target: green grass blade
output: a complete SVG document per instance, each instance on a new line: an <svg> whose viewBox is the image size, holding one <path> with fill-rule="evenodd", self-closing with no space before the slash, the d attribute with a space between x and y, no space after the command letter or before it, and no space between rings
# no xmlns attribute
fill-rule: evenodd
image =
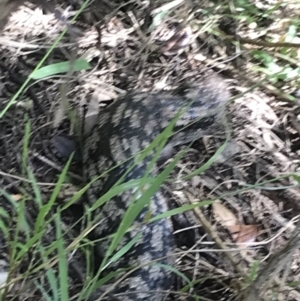
<svg viewBox="0 0 300 301"><path fill-rule="evenodd" d="M91 294L94 291L99 288L100 288L114 278L123 272L125 272L129 269L120 269L116 271L114 271L109 273L99 280L97 280L98 278L96 275L92 280L88 282L86 288L85 286L81 292L80 291L80 296L78 299L78 301L83 300L87 300L87 299Z"/></svg>
<svg viewBox="0 0 300 301"><path fill-rule="evenodd" d="M160 266L173 273L178 275L181 278L187 283L186 287L190 288L189 289L193 288L193 282L184 274L177 269L176 269L171 266L170 266L163 264L157 263L153 265L156 265ZM199 300L199 298L195 293L194 296L194 300Z"/></svg>
<svg viewBox="0 0 300 301"><path fill-rule="evenodd" d="M35 284L40 291L41 291L42 295L46 301L58 301L58 299L56 299L56 295L55 295L52 297L47 293L45 288L40 284L36 281L34 281ZM46 275L49 281L49 277L50 271L46 271ZM51 282L53 283L54 282L55 284L55 281Z"/></svg>
<svg viewBox="0 0 300 301"><path fill-rule="evenodd" d="M146 191L142 195L137 201L131 204L125 213L123 218L115 235L113 239L100 269L105 265L108 257L112 254L123 237L127 231L136 219L138 215L145 206L150 202L151 198L159 189L161 185L174 168L178 162L185 152L181 151L176 157L154 181Z"/></svg>
<svg viewBox="0 0 300 301"><path fill-rule="evenodd" d="M142 234L140 233L139 233L130 241L123 247L117 252L113 255L107 263L102 269L103 271L107 267L112 263L116 261L120 258L131 249L132 245L133 247L137 241L141 238Z"/></svg>
<svg viewBox="0 0 300 301"><path fill-rule="evenodd" d="M167 211L150 219L149 222L153 222L161 219L168 218L181 213L191 210L196 208L210 205L215 202L213 201L215 200L207 200L199 202L193 204L185 205L181 206L181 207L170 210Z"/></svg>
<svg viewBox="0 0 300 301"><path fill-rule="evenodd" d="M195 176L200 174L207 170L218 158L225 149L226 148L228 143L230 140L231 136L230 132L227 126L227 134L225 142L220 146L212 157L205 163L202 166L183 178L183 180L188 180Z"/></svg>
<svg viewBox="0 0 300 301"><path fill-rule="evenodd" d="M20 260L25 254L27 254L31 247L32 247L39 241L40 241L44 234L44 232L40 231L42 232L37 233L32 237L27 240L26 244L22 245L19 244L19 246L20 250L17 255L16 260Z"/></svg>
<svg viewBox="0 0 300 301"><path fill-rule="evenodd" d="M91 65L84 59L80 58L82 59L78 59L71 63L70 61L62 62L49 65L41 68L32 72L30 76L30 78L37 80L39 79L43 79L50 76L62 73L67 73L70 69L72 63L72 67L73 71L78 71L91 69Z"/></svg>
<svg viewBox="0 0 300 301"><path fill-rule="evenodd" d="M130 189L138 188L142 180L140 179L134 179L136 180L131 180L125 183L117 185L112 188L95 202L92 207L90 207L89 211L93 211L111 199L115 196L119 195ZM146 184L151 183L155 180L152 178L148 178Z"/></svg>
<svg viewBox="0 0 300 301"><path fill-rule="evenodd" d="M74 155L71 155L67 163L59 177L58 181L51 196L49 202L44 205L41 207L35 223L35 227L34 232L36 235L41 228L42 229L44 228L45 218L53 206L56 199L58 195L65 180L67 172L71 163L73 156Z"/></svg>
<svg viewBox="0 0 300 301"><path fill-rule="evenodd" d="M257 261L254 261L251 267L249 278L251 282L254 281L257 276L259 268L259 261L255 260Z"/></svg>
<svg viewBox="0 0 300 301"><path fill-rule="evenodd" d="M68 287L68 267L65 249L63 236L61 228L61 219L59 215L60 214L57 214L56 219L56 236L58 244L57 251L58 255L59 279L60 286L61 300L69 300Z"/></svg>
<svg viewBox="0 0 300 301"><path fill-rule="evenodd" d="M113 253L120 241L136 219L139 214L146 205L149 205L152 196L159 190L161 185L169 175L185 152L180 152L176 157L165 169L153 182L147 190L143 193L141 197L137 197L140 191L144 191L147 182L149 182L147 177L154 165L157 161L159 157L161 152L165 145L169 137L172 135L173 129L177 121L183 113L188 107L185 107L179 111L163 132L158 135L152 142L142 153L138 158L137 162L144 160L151 152L155 147L157 150L147 167L147 171L141 181L138 189L132 198L134 200L126 211L117 231L113 237L113 238L107 253L101 265L100 269L101 271L106 264L108 259Z"/></svg>
<svg viewBox="0 0 300 301"><path fill-rule="evenodd" d="M42 198L40 190L37 182L31 169L29 168L27 168L27 171L28 177L32 185L33 190L35 195L34 199L35 203L39 206L37 207L40 208L42 207Z"/></svg>
<svg viewBox="0 0 300 301"><path fill-rule="evenodd" d="M55 272L52 268L48 268L47 265L48 259L47 255L45 253L45 248L40 244L38 245L38 250L40 254L43 261L43 265L38 269L37 270L41 269L46 265L44 269L45 271L46 277L48 280L51 290L51 296L50 296L42 285L37 281L35 281L35 283L42 293L45 299L51 301L60 301L59 295L59 291L57 278Z"/></svg>

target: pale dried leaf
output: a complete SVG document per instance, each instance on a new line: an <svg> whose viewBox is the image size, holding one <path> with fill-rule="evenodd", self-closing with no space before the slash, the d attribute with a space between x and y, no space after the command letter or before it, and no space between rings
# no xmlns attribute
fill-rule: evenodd
<svg viewBox="0 0 300 301"><path fill-rule="evenodd" d="M155 83L154 88L156 90L162 90L166 89L167 86L168 88L168 82L167 84L168 76L164 76L163 78L162 76L162 79Z"/></svg>
<svg viewBox="0 0 300 301"><path fill-rule="evenodd" d="M89 101L87 112L85 118L85 124L84 128L85 130L85 134L89 133L96 123L98 118L99 110L98 94L96 94L96 91L95 91L90 102Z"/></svg>
<svg viewBox="0 0 300 301"><path fill-rule="evenodd" d="M166 41L163 44L161 50L165 55L172 55L177 54L191 43L191 38L192 32L190 27L187 27L177 32L171 37Z"/></svg>
<svg viewBox="0 0 300 301"><path fill-rule="evenodd" d="M89 102L87 112L85 118L85 134L89 133L97 122L99 114L99 108L100 110L99 103L102 101L110 100L116 98L117 94L111 90L107 90L101 89L102 90L97 90L93 93L91 101Z"/></svg>
<svg viewBox="0 0 300 301"><path fill-rule="evenodd" d="M194 58L197 62L198 61L202 62L206 60L207 58L207 57L200 53L196 54L195 53Z"/></svg>
<svg viewBox="0 0 300 301"><path fill-rule="evenodd" d="M101 89L96 90L93 94L92 98L96 98L93 100L96 101L99 103L102 101L106 101L116 99L118 96L116 92L111 89L105 89L101 88Z"/></svg>
<svg viewBox="0 0 300 301"><path fill-rule="evenodd" d="M223 227L228 228L228 227L237 225L239 222L238 220L233 213L222 204L219 202L214 202L212 206L213 206L213 211L216 219Z"/></svg>
<svg viewBox="0 0 300 301"><path fill-rule="evenodd" d="M58 127L61 123L65 116L66 110L66 106L67 108L65 101L61 100L58 108L54 114L54 118L53 125L54 128Z"/></svg>
<svg viewBox="0 0 300 301"><path fill-rule="evenodd" d="M19 194L13 194L12 196L11 194L11 198L15 201L18 201L22 199L23 197L23 195Z"/></svg>

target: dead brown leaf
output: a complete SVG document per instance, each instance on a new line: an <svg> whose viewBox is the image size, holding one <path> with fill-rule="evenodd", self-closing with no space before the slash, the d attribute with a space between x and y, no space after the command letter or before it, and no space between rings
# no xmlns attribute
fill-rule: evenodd
<svg viewBox="0 0 300 301"><path fill-rule="evenodd" d="M255 241L257 237L258 233L258 229L257 225L247 225L241 224L234 214L225 206L219 202L215 202L213 205L213 209L216 220L225 228L229 231L235 243L251 243Z"/></svg>
<svg viewBox="0 0 300 301"><path fill-rule="evenodd" d="M227 227L231 234L233 240L237 243L247 243L245 244L253 243L256 239L258 235L258 229L257 225L233 225L235 226L231 226Z"/></svg>

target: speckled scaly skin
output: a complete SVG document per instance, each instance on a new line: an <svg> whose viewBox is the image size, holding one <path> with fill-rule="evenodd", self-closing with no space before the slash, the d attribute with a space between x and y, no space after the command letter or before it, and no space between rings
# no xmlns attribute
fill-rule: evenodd
<svg viewBox="0 0 300 301"><path fill-rule="evenodd" d="M89 138L85 141L84 156L84 163L85 175L88 182L110 168L122 162L147 147L151 142L169 123L176 115L181 106L190 104L191 98L195 101L176 123L175 132L202 116L206 116L209 110L222 106L229 98L229 94L223 82L219 77L214 76L199 83L198 91L191 97L177 97L161 93L140 94L117 101L101 114L98 122ZM107 272L123 267L143 265L150 261L154 261L171 266L175 263L172 255L175 248L171 221L167 219L162 220L146 225L142 223L149 208L144 208L135 221L136 228L124 236L123 244L131 240L138 232L142 232L142 237L136 245L119 260L107 268ZM124 301L162 301L166 295L162 292L172 288L173 275L159 265L147 265L137 270L118 285L112 293L117 294L126 293L120 298ZM129 190L113 198L103 206L94 212L100 222L93 232L93 236L98 239L113 234L117 230L122 218L132 199L133 191ZM201 120L186 128L169 140L168 147L189 142L199 138L219 119L219 113ZM126 170L129 164L124 164L119 167L108 172L106 176L95 181L88 190L88 202L92 206L100 196L109 190ZM2 30L12 12L16 10L24 1L20 0L0 0L0 30ZM167 202L159 190L150 200L150 208L151 216L155 216L168 210ZM151 157L151 155L129 172L123 181L141 178L144 174ZM95 255L100 259L107 253L108 241L97 243ZM155 177L156 172L152 171L149 175ZM43 4L43 0L35 0L39 4ZM94 300L98 293L90 299Z"/></svg>
<svg viewBox="0 0 300 301"><path fill-rule="evenodd" d="M161 133L183 106L191 105L179 119L175 125L174 132L184 129L168 140L169 147L198 139L210 130L212 125L220 120L225 103L231 97L222 79L217 76L212 76L199 83L196 91L185 96L174 96L162 93L148 93L131 96L118 100L101 113L99 119L90 136L86 139L84 147L84 160L83 164L87 181L89 182L106 171L130 158L147 147L157 135ZM145 216L149 210L149 207L145 207L138 216L134 224L133 230L127 233L121 245L130 241L137 233L142 232L142 237L134 247L106 270L108 272L115 271L119 268L134 267L153 261L174 267L174 260L173 255L175 247L172 225L170 219L165 219L149 224L143 224ZM146 265L135 271L113 289L110 293L123 301L165 301L166 291L172 289L173 275L161 266L157 265ZM103 238L116 232L121 222L125 212L131 202L134 191L131 189L113 198L95 211L95 215L100 222L94 230L93 235L95 239ZM120 179L132 161L130 160L107 173L104 177L98 178L87 191L87 199L91 206ZM162 213L168 210L167 202L161 192L157 191L150 201L150 211L152 217ZM153 154L132 169L126 176L124 182L143 177ZM96 244L95 251L96 257L101 258L105 255L111 240L105 240ZM101 291L92 296L89 300L94 300L101 295ZM198 119L207 115L214 109L214 114L209 117ZM156 176L156 168L150 174L151 178ZM114 300L106 296L103 300ZM192 122L191 126L185 127ZM112 283L116 282L115 278Z"/></svg>

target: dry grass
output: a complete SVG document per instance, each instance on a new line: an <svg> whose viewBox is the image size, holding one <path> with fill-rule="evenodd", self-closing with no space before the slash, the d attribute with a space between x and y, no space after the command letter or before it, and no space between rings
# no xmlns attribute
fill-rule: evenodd
<svg viewBox="0 0 300 301"><path fill-rule="evenodd" d="M300 212L299 167L299 112L297 94L299 87L299 21L300 5L296 2L257 1L207 2L167 1L143 2L131 1L121 6L117 3L95 1L86 8L72 27L77 34L66 34L45 61L44 66L81 57L88 60L92 68L78 72L67 72L30 82L0 120L0 186L12 196L21 195L32 201L35 196L23 163L24 154L23 142L26 135L26 125L30 124L27 164L32 170L43 199L49 197L57 179L59 166L51 151L51 138L62 131L72 135L76 132L76 126L66 119L57 128L53 128L53 121L67 115L63 109L66 102L77 114L82 115L85 105L95 98L101 106L130 91L175 90L185 84L196 83L198 78L211 71L221 73L228 83L234 98L228 107L228 118L232 132L230 145L220 159L204 173L189 180L183 179L208 160L225 139L223 132L196 142L178 166L165 188L167 194L179 204L218 198L231 214L231 224L254 226L255 232L245 233L240 228L232 232L229 224L213 206L187 214L188 226L195 227L183 235L179 235L178 268L192 280L195 286L180 293L184 296L199 296L205 300L250 300L243 296L244 288L252 282L258 272L268 267L275 253L285 246L296 227ZM9 102L49 49L65 26L41 9L27 3L12 15L0 39L0 112L4 110ZM290 254L281 270L269 276L262 300L300 300L299 248L294 254ZM70 269L72 276L69 281L72 297L81 290L82 272L73 270L78 260L76 251ZM24 259L26 267L18 266L12 277L23 274L25 279L31 278L24 271L36 259L32 252ZM31 287L22 290L22 300L40 298L40 290ZM62 220L66 228L76 221L75 210L63 212ZM81 6L65 2L63 9L70 5L66 15L70 19ZM36 214L36 202L26 203L31 220ZM8 213L12 210L3 196L0 203ZM186 283L180 279L174 290L185 288ZM18 295L20 286L7 295ZM7 255L7 247L2 243L2 253ZM7 227L14 227L16 222L12 220ZM245 241L242 249L236 242ZM49 244L56 239L49 235ZM56 211L56 204L49 215ZM178 232L185 231L181 226Z"/></svg>

